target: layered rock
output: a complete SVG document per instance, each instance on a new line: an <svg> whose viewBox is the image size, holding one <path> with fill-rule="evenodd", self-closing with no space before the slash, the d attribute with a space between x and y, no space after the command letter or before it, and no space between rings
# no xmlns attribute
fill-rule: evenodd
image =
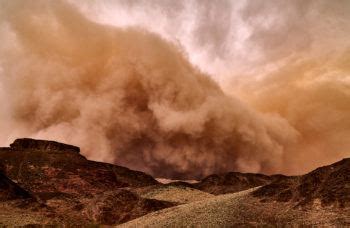
<svg viewBox="0 0 350 228"><path fill-rule="evenodd" d="M38 140L27 138L22 138L20 139L16 139L11 145L10 143L10 148L16 150L34 150L53 151L57 151L74 152L78 153L80 152L80 148L76 146L66 144L57 142L56 141Z"/></svg>

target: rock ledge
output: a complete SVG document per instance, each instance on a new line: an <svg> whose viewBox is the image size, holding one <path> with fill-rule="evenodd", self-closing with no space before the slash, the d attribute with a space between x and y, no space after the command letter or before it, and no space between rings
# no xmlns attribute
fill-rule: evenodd
<svg viewBox="0 0 350 228"><path fill-rule="evenodd" d="M33 149L37 150L52 151L69 151L73 152L80 153L80 148L75 146L57 142L53 141L41 140L32 139L28 138L23 138L19 139L16 139L10 146L11 149L20 150Z"/></svg>

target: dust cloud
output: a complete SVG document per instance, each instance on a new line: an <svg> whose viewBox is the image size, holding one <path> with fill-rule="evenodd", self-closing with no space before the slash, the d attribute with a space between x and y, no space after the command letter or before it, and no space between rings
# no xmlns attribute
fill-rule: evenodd
<svg viewBox="0 0 350 228"><path fill-rule="evenodd" d="M330 49L321 52L311 35L299 36L306 31L301 28L302 22L288 19L303 16L304 4L296 2L282 19L280 27L273 26L276 31L257 25L260 16L283 7L278 5L274 8L248 4L236 9L242 20L252 28L246 39L230 48L228 34L234 34L232 30L222 29L220 23L204 27L203 17L197 16L192 24L196 29L182 26L187 7L165 1L160 7L168 8L179 7L180 16L173 16L180 25L159 31L135 22L118 27L100 22L87 13L90 9L80 9L77 4L64 1L16 1L0 1L0 101L4 110L0 113L0 142L5 145L17 137L29 137L50 139L78 145L89 159L109 162L148 172L159 177L184 178L198 178L212 173L232 171L294 174L308 170L316 165L349 155L350 141L346 140L350 134L350 110L349 51L345 37L338 47L341 51ZM193 37L201 37L201 41L186 40L183 31L192 31ZM324 36L319 43L333 47L332 40ZM220 10L221 5L227 10L232 3L222 1L214 10ZM205 56L193 57L199 48L206 50ZM138 2L121 2L129 10ZM311 15L304 20L312 24L315 18ZM289 31L293 38L287 39L282 35ZM140 1L147 8L153 9L152 4ZM174 25L174 21L165 21L163 26ZM255 48L249 54L245 46ZM209 19L209 24L215 17L215 11ZM208 8L200 9L208 15ZM230 60L238 58L242 59L234 63ZM228 13L221 21L232 16ZM211 67L210 59L216 59ZM162 15L170 12L160 10ZM165 35L171 32L177 36Z"/></svg>

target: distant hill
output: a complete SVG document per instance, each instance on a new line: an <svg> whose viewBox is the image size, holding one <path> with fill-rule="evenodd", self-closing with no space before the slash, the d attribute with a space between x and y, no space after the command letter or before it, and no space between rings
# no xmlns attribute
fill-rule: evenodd
<svg viewBox="0 0 350 228"><path fill-rule="evenodd" d="M231 172L220 174L214 174L202 179L199 183L193 184L193 187L206 192L216 195L231 193L237 192L249 189L254 187L261 186L267 184L271 182L273 178L269 176L261 174L245 173Z"/></svg>
<svg viewBox="0 0 350 228"><path fill-rule="evenodd" d="M138 192L142 197L150 199L164 200L167 201L172 202L176 204L183 204L196 201L204 200L215 196L213 195L196 189L179 183L171 184L152 186L138 189Z"/></svg>

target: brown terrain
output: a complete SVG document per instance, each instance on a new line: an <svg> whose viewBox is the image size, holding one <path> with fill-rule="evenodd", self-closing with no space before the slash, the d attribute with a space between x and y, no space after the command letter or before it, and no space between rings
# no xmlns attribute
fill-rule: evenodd
<svg viewBox="0 0 350 228"><path fill-rule="evenodd" d="M20 187L6 176L2 173L0 171L0 201L12 200L17 199L29 199L33 197L26 191Z"/></svg>
<svg viewBox="0 0 350 228"><path fill-rule="evenodd" d="M350 207L350 159L343 159L343 160L328 166L321 167L305 175L292 177L281 178L260 188L252 194L255 196L262 198L266 201L291 202L301 207L312 205L315 201L319 201L322 206L330 206L342 208L346 208Z"/></svg>
<svg viewBox="0 0 350 228"><path fill-rule="evenodd" d="M175 226L240 226L281 225L350 226L350 159L345 159L331 165L319 168L307 174L299 176L268 175L232 172L211 175L195 183L179 181L162 184L149 175L112 164L90 161L81 155L78 147L51 141L27 139L17 139L10 147L0 148L0 226L16 226L40 224L79 226L96 225L119 225L127 227L144 226L160 227Z"/></svg>
<svg viewBox="0 0 350 228"><path fill-rule="evenodd" d="M154 178L146 174L115 165L91 161L80 155L78 147L50 141L26 139L18 139L7 148L0 148L0 165L3 170L0 187L1 204L15 213L20 207L8 203L10 199L31 197L42 204L45 211L50 210L55 214L43 221L49 224L63 223L80 225L97 224L118 224L154 211L175 205L173 203L142 198L128 190L135 188L159 184ZM9 225L24 225L30 223L37 223L42 220L37 216L45 213L28 211L30 219L23 219L20 215L12 221L0 220L0 224ZM0 209L0 218L2 213Z"/></svg>

